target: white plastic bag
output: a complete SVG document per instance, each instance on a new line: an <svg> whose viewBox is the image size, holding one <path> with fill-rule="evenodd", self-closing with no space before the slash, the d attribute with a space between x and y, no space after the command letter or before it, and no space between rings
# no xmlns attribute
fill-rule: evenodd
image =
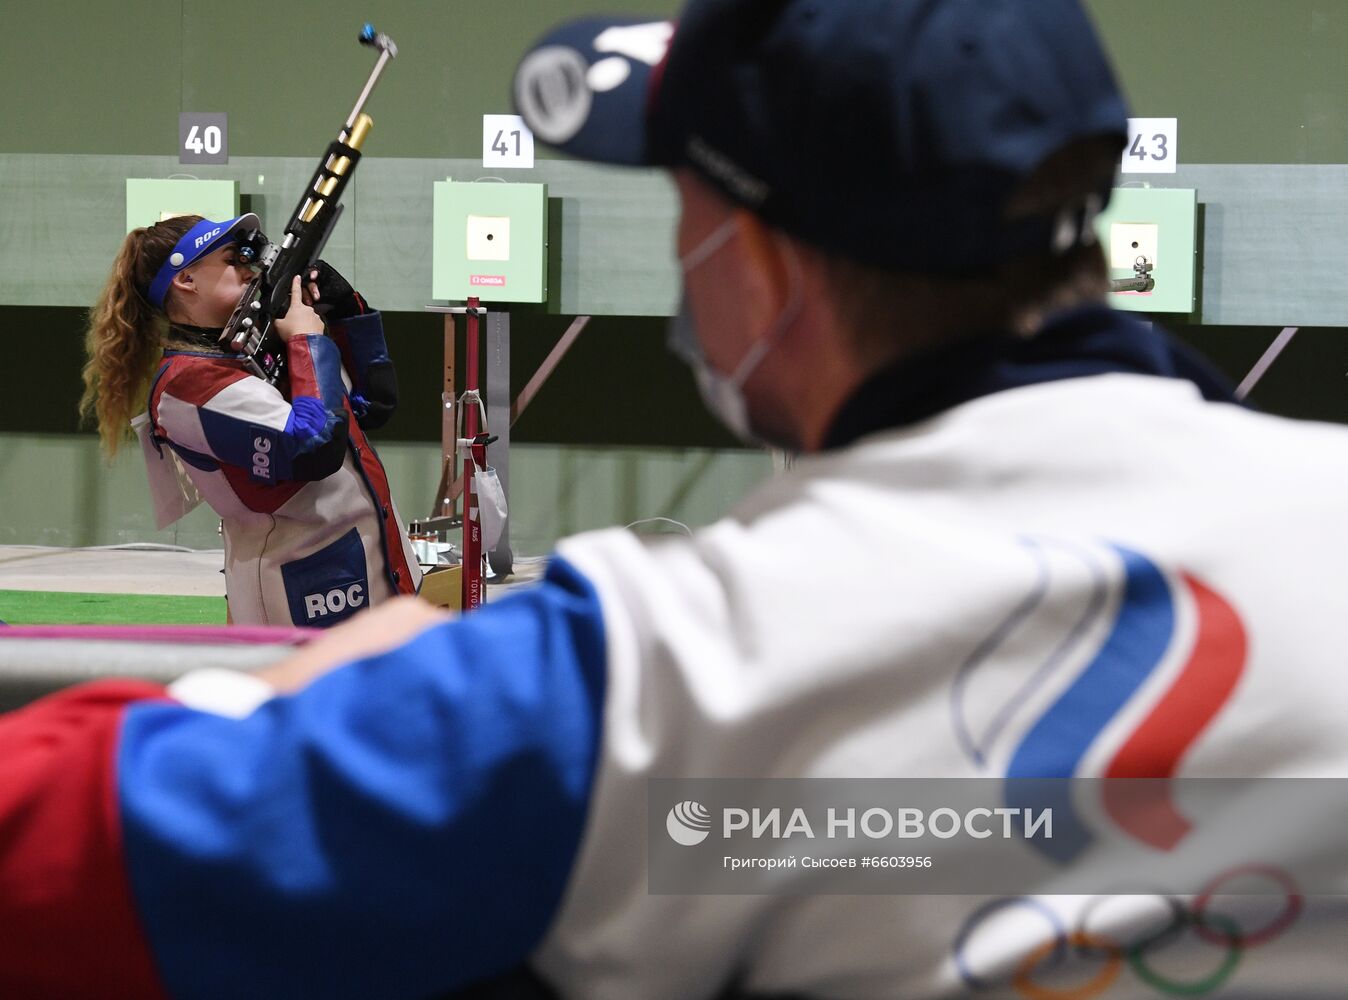
<svg viewBox="0 0 1348 1000"><path fill-rule="evenodd" d="M132 419L131 425L139 440L146 467L157 530L162 530L175 523L198 506L203 498L192 482L179 456L169 447L153 442L149 415L147 411Z"/></svg>

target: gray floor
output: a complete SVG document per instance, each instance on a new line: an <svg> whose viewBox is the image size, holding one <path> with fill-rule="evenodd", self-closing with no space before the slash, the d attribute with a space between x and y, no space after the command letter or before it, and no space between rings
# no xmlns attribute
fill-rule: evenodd
<svg viewBox="0 0 1348 1000"><path fill-rule="evenodd" d="M116 593L224 597L223 550L194 551L139 547L91 548L67 548L36 546L0 546L0 589L92 593Z"/></svg>
<svg viewBox="0 0 1348 1000"><path fill-rule="evenodd" d="M150 546L134 546L95 548L69 548L34 546L0 546L0 590L19 590L94 593L114 593L224 597L223 550L192 551ZM488 585L488 599L501 591L536 579L544 572L544 559L515 559L514 574L502 585Z"/></svg>

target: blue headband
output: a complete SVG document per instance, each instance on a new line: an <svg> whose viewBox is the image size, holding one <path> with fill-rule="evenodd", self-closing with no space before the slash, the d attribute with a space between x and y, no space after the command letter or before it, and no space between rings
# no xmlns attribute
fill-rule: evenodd
<svg viewBox="0 0 1348 1000"><path fill-rule="evenodd" d="M203 220L192 227L175 245L172 251L153 279L146 294L147 299L157 308L162 310L167 292L177 274L214 250L231 242L231 235L241 229L259 229L261 224L254 213L247 213L223 222Z"/></svg>

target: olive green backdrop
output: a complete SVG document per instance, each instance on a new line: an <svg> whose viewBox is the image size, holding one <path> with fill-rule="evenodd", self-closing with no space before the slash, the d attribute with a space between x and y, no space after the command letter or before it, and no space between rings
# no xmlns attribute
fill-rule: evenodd
<svg viewBox="0 0 1348 1000"><path fill-rule="evenodd" d="M7 385L0 397L0 542L92 543L165 538L144 528L127 462L108 473L74 420L83 315L118 241L124 178L175 174L179 111L228 112L231 164L193 173L239 180L248 206L279 226L373 64L354 36L367 18L402 48L369 106L376 122L333 253L384 310L404 387L402 411L383 435L400 503L414 513L426 506L439 428L440 319L419 312L429 297L430 183L479 175L482 114L510 112L510 77L520 53L556 20L595 9L669 16L679 5L671 0L463 0L301 3L149 0L133 5L52 0L6 4L0 43L0 315ZM1339 0L1090 0L1137 115L1180 118L1180 173L1124 181L1197 189L1203 213L1199 311L1175 325L1235 377L1244 373L1282 325L1307 326L1257 396L1265 407L1298 416L1348 420L1347 267L1343 233L1348 227L1348 5ZM674 208L669 186L657 175L560 162L541 150L539 167L508 178L548 182L553 196L553 297L547 306L513 310L512 371L519 387L577 311L599 316L515 431L520 457L511 482L521 514L515 530L528 552L577 527L665 514L705 521L769 468L764 456L738 450L702 411L688 375L663 353L663 322L678 294L669 244ZM198 524L190 539L196 545L210 534Z"/></svg>
<svg viewBox="0 0 1348 1000"><path fill-rule="evenodd" d="M401 53L377 92L378 156L467 159L479 154L482 113L509 113L509 80L521 51L559 19L597 11L668 16L680 5L669 0L332 0L320 4L269 0L144 0L134 5L50 0L42 3L7 3L0 47L0 89L5 105L0 152L167 154L176 150L178 111L228 111L231 156L315 156L334 128L333 102L344 116L371 65L353 40L366 19L399 42ZM1087 0L1121 71L1137 115L1180 117L1185 162L1218 164L1348 164L1348 121L1341 106L1348 91L1348 16L1339 0Z"/></svg>

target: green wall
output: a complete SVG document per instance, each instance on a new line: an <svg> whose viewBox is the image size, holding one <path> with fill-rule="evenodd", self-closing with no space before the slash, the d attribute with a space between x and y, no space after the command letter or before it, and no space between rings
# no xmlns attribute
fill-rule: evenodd
<svg viewBox="0 0 1348 1000"><path fill-rule="evenodd" d="M422 158L470 158L480 152L481 114L508 111L510 78L521 51L558 20L595 11L670 16L680 5L674 0L451 0L333 0L322 5L268 1L143 0L135 6L54 0L43 3L8 3L0 46L0 90L5 110L0 152L168 154L176 150L178 111L228 111L232 155L314 156L344 118L373 60L353 39L367 18L396 40L401 50L369 107L377 122L377 155ZM1340 109L1348 87L1348 19L1339 0L1087 0L1115 57L1137 115L1180 117L1184 159L1196 163L1348 163L1348 121Z"/></svg>
<svg viewBox="0 0 1348 1000"><path fill-rule="evenodd" d="M5 4L5 30L0 41L0 91L7 105L0 152L175 154L179 111L229 112L231 156L315 156L337 132L374 63L374 53L355 42L360 26L369 19L399 45L399 55L386 72L368 108L376 123L377 155L422 158L480 157L482 113L510 113L510 80L523 48L568 14L594 11L669 16L679 5L671 0L604 0L596 6L576 0L525 2L506 0L330 0L322 4L268 0L143 0L133 6L77 0L43 2Z"/></svg>
<svg viewBox="0 0 1348 1000"><path fill-rule="evenodd" d="M1136 117L1179 117L1182 161L1211 164L1348 164L1348 119L1343 110L1348 88L1348 7L1340 0L1087 0L1116 62Z"/></svg>
<svg viewBox="0 0 1348 1000"><path fill-rule="evenodd" d="M393 37L402 49L370 103L376 126L333 252L370 278L387 306L390 341L403 384L403 408L381 437L406 512L423 508L437 470L440 320L417 311L429 296L429 182L480 158L481 114L510 111L510 77L520 52L555 21L595 9L669 16L677 0L448 0L335 0L326 4L147 0L134 6L51 0L6 6L0 60L0 305L10 385L0 404L0 540L81 544L147 539L133 463L108 472L75 422L83 311L115 240L123 178L175 173L178 112L229 112L231 164L200 175L240 176L252 209L285 217L317 154L336 133L374 59L353 39L366 18ZM1256 401L1277 413L1348 421L1348 339L1334 326L1348 326L1348 273L1342 265L1348 206L1348 20L1342 0L1089 0L1138 116L1177 116L1181 122L1181 174L1151 183L1196 187L1205 210L1203 311L1178 331L1234 376L1244 374L1283 323L1310 325L1262 385ZM513 309L512 382L522 386L576 310L602 312L515 431L515 534L526 554L573 529L661 514L698 521L711 516L767 470L764 456L738 450L703 411L686 371L663 352L663 321L630 317L666 312L672 299L667 184L552 160L514 180L550 179L556 191L557 298L548 309ZM634 280L605 280L604 261L637 262ZM200 513L182 537L210 543L212 520ZM361 219L391 220L356 247Z"/></svg>

